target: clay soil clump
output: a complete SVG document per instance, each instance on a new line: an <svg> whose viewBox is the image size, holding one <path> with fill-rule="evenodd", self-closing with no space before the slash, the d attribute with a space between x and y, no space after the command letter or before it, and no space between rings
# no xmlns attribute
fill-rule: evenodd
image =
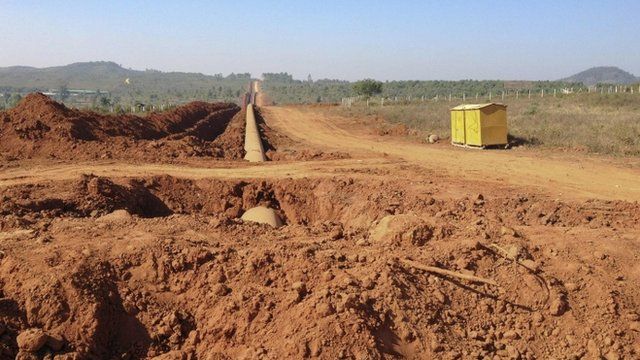
<svg viewBox="0 0 640 360"><path fill-rule="evenodd" d="M0 191L0 272L2 300L0 351L8 358L126 358L134 359L335 358L373 359L394 358L493 358L538 359L556 355L637 357L639 330L637 274L626 270L635 266L634 253L598 246L596 239L605 236L622 240L638 232L640 209L636 203L594 201L586 204L562 203L529 194L500 194L454 198L437 196L428 181L414 182L376 178L193 180L162 176L135 178L107 178L88 175L78 180L6 187ZM279 228L241 220L242 214L257 206L273 208L285 225ZM414 263L492 280L484 284L422 270L408 265Z"/></svg>

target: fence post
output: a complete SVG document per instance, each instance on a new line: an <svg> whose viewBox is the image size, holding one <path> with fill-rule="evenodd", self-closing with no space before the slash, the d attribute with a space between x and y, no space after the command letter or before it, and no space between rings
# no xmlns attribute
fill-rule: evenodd
<svg viewBox="0 0 640 360"><path fill-rule="evenodd" d="M556 95L556 89L554 89L554 95L553 95L555 99Z"/></svg>
<svg viewBox="0 0 640 360"><path fill-rule="evenodd" d="M519 91L520 90L516 91L516 99L519 99Z"/></svg>
<svg viewBox="0 0 640 360"><path fill-rule="evenodd" d="M466 98L466 96L464 92L463 94L463 102L465 102Z"/></svg>
<svg viewBox="0 0 640 360"><path fill-rule="evenodd" d="M502 91L502 101L504 101L505 93L506 92Z"/></svg>
<svg viewBox="0 0 640 360"><path fill-rule="evenodd" d="M489 101L493 100L492 99L492 93L490 90L489 95Z"/></svg>
<svg viewBox="0 0 640 360"><path fill-rule="evenodd" d="M384 105L384 97L382 97L381 100L381 107L385 106Z"/></svg>
<svg viewBox="0 0 640 360"><path fill-rule="evenodd" d="M544 95L544 89L542 89L541 92L541 96L543 99Z"/></svg>

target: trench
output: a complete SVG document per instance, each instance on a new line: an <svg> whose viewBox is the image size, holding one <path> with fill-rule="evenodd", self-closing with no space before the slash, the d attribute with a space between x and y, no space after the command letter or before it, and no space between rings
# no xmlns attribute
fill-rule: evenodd
<svg viewBox="0 0 640 360"><path fill-rule="evenodd" d="M327 223L341 224L346 228L369 228L373 222L387 215L414 212L438 219L449 227L486 217L521 225L575 226L590 222L591 226L638 226L638 205L622 202L593 202L586 205L559 204L551 199L517 196L508 196L482 201L466 197L458 199L435 199L422 189L398 191L402 184L376 179L329 178L317 179L201 179L197 180L180 178L167 175L138 178L109 178L86 175L79 180L37 185L20 185L0 189L0 231L12 228L20 228L44 219L54 219L58 217L99 217L121 209L142 218L159 218L174 215L187 215L238 219L249 209L260 206L274 209L285 225L315 226Z"/></svg>
<svg viewBox="0 0 640 360"><path fill-rule="evenodd" d="M123 208L142 217L159 217L175 214L239 218L248 210L258 206L262 206L274 209L285 224L308 225L328 222L339 223L349 226L357 226L369 224L382 214L389 208L389 204L372 197L366 187L355 181L328 178L320 180L302 179L269 180L261 179L231 180L209 179L195 180L183 179L167 176L159 176L145 179L133 180L127 185L116 185L129 190L128 202L119 201L123 196L113 197L111 204L108 200L103 203L113 205L107 210L112 210L116 207Z"/></svg>
<svg viewBox="0 0 640 360"><path fill-rule="evenodd" d="M318 179L291 179L273 180L257 179L235 180L207 179L195 180L178 178L166 175L131 179L113 179L85 174L81 180L56 183L54 190L49 186L17 186L3 189L0 194L5 200L0 207L0 214L18 217L54 218L59 217L99 217L117 210L125 210L131 214L144 218L164 217L176 214L239 218L248 210L259 205L274 209L285 224L311 225L326 222L333 222L354 226L368 224L385 211L389 204L371 196L367 187L351 179L344 180L335 178Z"/></svg>

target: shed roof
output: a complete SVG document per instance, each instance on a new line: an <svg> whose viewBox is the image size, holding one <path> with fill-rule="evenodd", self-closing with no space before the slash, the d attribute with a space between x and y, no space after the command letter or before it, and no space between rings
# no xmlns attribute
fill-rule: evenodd
<svg viewBox="0 0 640 360"><path fill-rule="evenodd" d="M451 109L452 110L475 110L484 108L495 105L498 106L505 107L506 109L506 105L499 103L486 103L484 104L465 104L459 105Z"/></svg>

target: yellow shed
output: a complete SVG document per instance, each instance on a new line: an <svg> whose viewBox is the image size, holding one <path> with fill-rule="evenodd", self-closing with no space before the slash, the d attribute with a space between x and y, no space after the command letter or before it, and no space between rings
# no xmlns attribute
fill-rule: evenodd
<svg viewBox="0 0 640 360"><path fill-rule="evenodd" d="M486 104L474 104L460 105L451 109L451 139L454 144L477 146L505 145L508 143L507 136L507 124L506 105L495 103L488 103Z"/></svg>

